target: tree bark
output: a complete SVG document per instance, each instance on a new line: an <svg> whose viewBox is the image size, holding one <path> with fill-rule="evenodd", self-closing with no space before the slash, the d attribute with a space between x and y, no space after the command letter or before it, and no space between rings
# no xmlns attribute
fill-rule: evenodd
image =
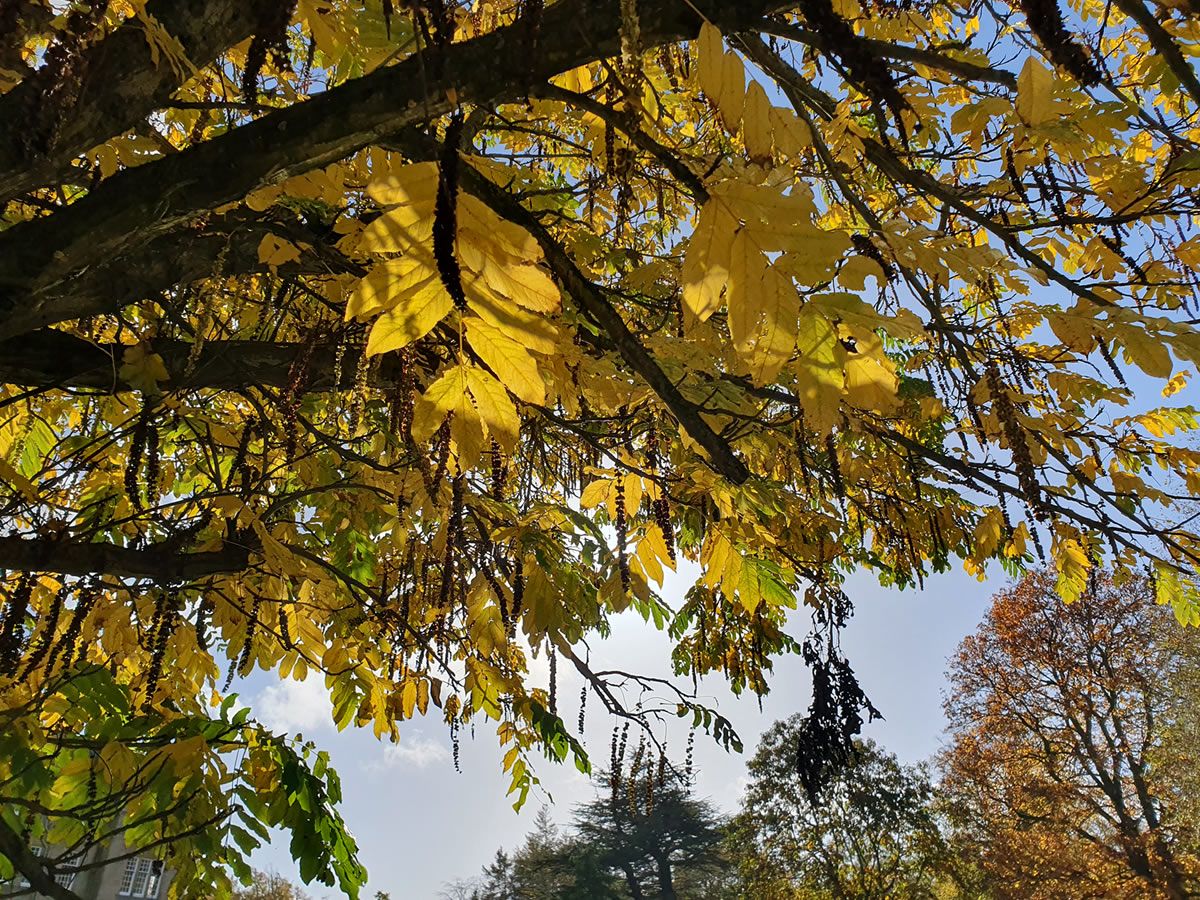
<svg viewBox="0 0 1200 900"><path fill-rule="evenodd" d="M132 578L146 578L158 581L190 581L213 575L239 572L249 567L251 554L259 548L252 534L242 534L216 551L181 552L167 542L140 549L104 543L84 543L60 540L14 536L0 537L0 569L52 573L79 576L102 574Z"/></svg>
<svg viewBox="0 0 1200 900"><path fill-rule="evenodd" d="M530 87L563 72L619 52L621 15L618 0L564 0L545 9L539 53L530 58L524 22L461 43L429 50L273 113L187 150L112 176L79 201L50 216L18 224L0 235L0 338L14 336L38 326L13 327L14 317L28 310L44 315L40 308L71 279L91 267L103 265L200 218L223 205L238 202L256 188L336 162L398 130L427 121L450 110L450 93L461 102L490 103L510 101L526 95ZM640 6L641 34L645 48L696 35L701 14L732 31L789 4L762 0L731 4L702 0L687 4L661 0ZM434 70L447 73L441 81L428 77Z"/></svg>
<svg viewBox="0 0 1200 900"><path fill-rule="evenodd" d="M144 23L132 18L84 52L77 64L82 77L77 94L69 98L68 108L45 98L44 80L33 74L0 98L0 120L7 126L0 140L0 203L48 182L78 155L130 129L166 101L193 72L210 64L221 52L251 36L262 11L274 0L155 0L145 10L168 35L178 40L187 61L172 65L152 44ZM53 135L48 148L30 147L30 135Z"/></svg>

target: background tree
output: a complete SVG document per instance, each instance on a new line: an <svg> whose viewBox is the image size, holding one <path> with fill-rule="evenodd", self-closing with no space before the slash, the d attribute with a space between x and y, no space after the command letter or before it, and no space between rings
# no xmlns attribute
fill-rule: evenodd
<svg viewBox="0 0 1200 900"><path fill-rule="evenodd" d="M635 764L625 775L608 773L609 791L576 809L574 828L579 843L595 850L604 867L623 882L624 894L634 900L657 898L668 899L709 896L708 887L728 864L721 854L722 821L710 804L691 795L687 786L651 765L640 768Z"/></svg>
<svg viewBox="0 0 1200 900"><path fill-rule="evenodd" d="M816 798L812 798L799 777L793 759L801 725L800 715L776 723L764 734L748 768L749 783L740 810L730 828L730 845L743 874L745 897L781 898L802 897L910 898L933 897L946 851L932 805L933 787L924 767L904 765L870 741L857 742L853 759Z"/></svg>
<svg viewBox="0 0 1200 900"><path fill-rule="evenodd" d="M999 897L1192 897L1199 890L1200 862L1188 840L1195 830L1171 776L1180 769L1162 758L1173 749L1165 738L1190 715L1193 697L1183 701L1173 686L1197 665L1196 653L1182 653L1170 611L1151 603L1152 589L1144 578L1116 582L1107 576L1094 578L1085 594L1071 605L1055 602L1054 575L1037 572L996 596L981 629L964 641L951 664L946 708L954 741L943 759L945 790L958 805L955 824L990 878L992 891Z"/></svg>
<svg viewBox="0 0 1200 900"><path fill-rule="evenodd" d="M311 900L311 896L283 876L276 872L254 871L251 885L235 888L232 900Z"/></svg>
<svg viewBox="0 0 1200 900"><path fill-rule="evenodd" d="M561 834L543 806L529 836L511 856L499 850L493 863L487 865L471 897L481 900L646 900L657 898L664 900L720 900L735 897L731 866L722 851L723 822L709 804L694 797L680 776L667 771L665 758L651 763L648 748L643 744L614 776L604 775L605 791L593 801L577 806L571 829Z"/></svg>
<svg viewBox="0 0 1200 900"><path fill-rule="evenodd" d="M53 895L57 860L32 856L31 808L65 844L122 831L130 846L178 856L180 890L224 888L229 866L244 874L257 826L289 825L303 875L355 893L366 878L328 801L337 794L322 764L303 776L276 737L247 720L229 736L208 705L254 669L326 680L335 719L391 738L415 715L439 715L454 732L476 718L496 719L504 767L523 798L543 757L590 764L561 716L555 684L530 676L530 646L576 670L608 711L650 726L679 707L731 744L730 729L688 690L641 678L657 699L626 710L620 688L639 673L593 671L581 649L627 609L671 632L680 677L721 673L735 690L766 691L772 656L801 651L818 685L799 755L811 786L832 774L870 708L835 640L851 608L841 584L846 571L873 571L885 585L921 585L929 572L1053 559L1064 599L1078 599L1100 562L1127 575L1147 568L1182 620L1200 623L1195 580L1200 538L1176 501L1200 491L1200 454L1178 437L1198 424L1177 396L1200 361L1200 335L1189 311L1200 299L1193 11L1185 4L1093 3L860 0L504 0L403 3L380 0L0 0L0 737L0 878L16 868ZM685 601L658 595L680 557L699 566ZM792 641L782 625L802 597L818 618L809 640ZM173 803L152 772L187 786L195 802Z"/></svg>

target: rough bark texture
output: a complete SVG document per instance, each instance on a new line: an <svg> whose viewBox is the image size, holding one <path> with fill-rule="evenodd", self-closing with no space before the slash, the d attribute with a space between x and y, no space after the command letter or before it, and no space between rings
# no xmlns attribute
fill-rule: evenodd
<svg viewBox="0 0 1200 900"><path fill-rule="evenodd" d="M0 141L0 200L9 199L42 184L69 163L75 156L129 129L163 104L192 73L186 66L177 69L161 57L156 64L147 31L141 22L133 18L86 51L80 66L84 79L68 110L41 103L42 86L38 79L27 79L0 99L0 120L8 124ZM209 64L223 51L250 36L261 11L271 0L157 0L145 10L182 48L189 66L199 69ZM22 136L49 117L57 119L53 144L48 153L31 153Z"/></svg>

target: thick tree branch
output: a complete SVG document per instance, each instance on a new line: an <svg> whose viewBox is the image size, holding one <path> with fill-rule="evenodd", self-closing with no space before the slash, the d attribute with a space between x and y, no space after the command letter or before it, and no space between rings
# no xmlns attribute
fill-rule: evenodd
<svg viewBox="0 0 1200 900"><path fill-rule="evenodd" d="M0 537L0 569L52 573L79 576L104 574L125 578L147 578L162 582L195 580L211 575L240 572L249 567L251 554L257 550L253 537L242 533L235 542L227 542L219 551L181 552L165 543L140 549L101 543L83 543L60 540L14 536Z"/></svg>
<svg viewBox="0 0 1200 900"><path fill-rule="evenodd" d="M113 393L135 389L118 374L127 345L112 343L94 343L60 331L42 330L0 343L0 383L30 387L88 388ZM166 390L197 389L237 390L253 386L284 387L295 361L306 351L304 343L239 340L205 342L190 370L187 363L194 346L191 342L171 339L155 339L148 346L149 351L160 355L170 378L161 387ZM339 384L334 384L338 351L332 339L312 348L307 365L306 392L353 388L362 347L346 346L342 353ZM387 354L371 372L371 385L389 390L400 381L399 356ZM424 366L432 369L436 362L430 359Z"/></svg>
<svg viewBox="0 0 1200 900"><path fill-rule="evenodd" d="M300 258L276 268L280 276L349 273L365 274L363 270L329 244L330 234L314 231L298 221L285 222L266 219L262 214L234 213L162 236L130 251L123 258L99 262L44 296L40 303L15 308L0 320L0 338L83 317L112 312L178 286L219 275L239 275L268 271L268 267L260 262L257 249L263 237L269 234L288 239L301 250Z"/></svg>
<svg viewBox="0 0 1200 900"><path fill-rule="evenodd" d="M25 841L0 817L0 851L38 894L57 900L81 900L80 896L67 888L57 883L44 864L32 851Z"/></svg>
<svg viewBox="0 0 1200 900"><path fill-rule="evenodd" d="M33 75L0 99L0 122L9 123L0 139L0 203L45 183L79 154L133 127L169 99L185 78L212 62L219 53L251 36L262 9L273 0L156 0L145 9L170 36L178 40L188 61L178 68L166 59L153 60L155 52L143 23L132 18L84 53L78 68L83 74L79 90L67 109L43 98L44 80ZM29 146L30 135L52 135L48 153Z"/></svg>
<svg viewBox="0 0 1200 900"><path fill-rule="evenodd" d="M519 23L472 40L423 53L340 86L175 155L118 174L101 183L89 196L53 215L14 226L0 237L0 338L33 329L8 322L18 309L42 323L53 318L42 309L69 279L165 235L223 205L239 201L256 188L338 161L389 134L449 111L451 94L461 102L496 103L526 96L529 88L559 73L619 52L621 18L618 0L563 0L544 11L539 53L530 59L525 24ZM727 4L711 0L658 0L640 4L641 31L644 47L693 36L699 28L698 11L729 31L747 26L766 13L790 5L773 0ZM429 77L434 70L447 73L441 84ZM440 53L436 67L427 54Z"/></svg>

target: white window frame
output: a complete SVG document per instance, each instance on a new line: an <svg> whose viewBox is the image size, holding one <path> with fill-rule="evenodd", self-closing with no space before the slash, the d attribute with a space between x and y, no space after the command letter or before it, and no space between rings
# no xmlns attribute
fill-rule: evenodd
<svg viewBox="0 0 1200 900"><path fill-rule="evenodd" d="M145 900L157 900L161 889L163 866L162 861L143 856L137 856L127 859L120 886L118 896L141 898Z"/></svg>

